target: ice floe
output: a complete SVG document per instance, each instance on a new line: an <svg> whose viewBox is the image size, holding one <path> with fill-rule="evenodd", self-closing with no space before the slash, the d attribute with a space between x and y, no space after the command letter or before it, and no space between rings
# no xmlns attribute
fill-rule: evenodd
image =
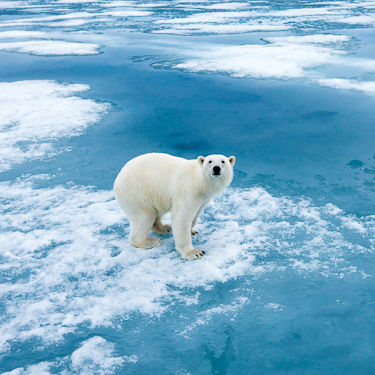
<svg viewBox="0 0 375 375"><path fill-rule="evenodd" d="M67 20L78 18L89 18L97 16L95 13L87 12L70 12L72 13L51 16L24 18L4 21L0 22L0 26L7 27L34 25L41 23L52 21Z"/></svg>
<svg viewBox="0 0 375 375"><path fill-rule="evenodd" d="M271 43L283 43L304 44L322 44L341 43L350 41L352 38L346 35L319 34L313 34L311 35L297 36L277 37L273 37L265 38L263 39Z"/></svg>
<svg viewBox="0 0 375 375"><path fill-rule="evenodd" d="M104 7L131 7L135 6L140 5L133 1L108 1L110 2L102 3L101 6ZM65 1L63 0L58 0L61 1Z"/></svg>
<svg viewBox="0 0 375 375"><path fill-rule="evenodd" d="M321 79L316 82L322 86L329 87L339 89L351 90L358 91L371 94L375 93L375 81L359 81L348 79L335 78L333 79Z"/></svg>
<svg viewBox="0 0 375 375"><path fill-rule="evenodd" d="M130 11L109 11L103 12L100 14L106 16L108 15L116 17L141 17L148 16L153 14L153 12L145 11L134 11L128 10Z"/></svg>
<svg viewBox="0 0 375 375"><path fill-rule="evenodd" d="M37 158L41 158L47 154L57 152L53 148L52 143L61 137L69 137L78 135L90 125L98 121L108 107L106 104L98 103L93 100L80 98L74 94L90 90L89 86L80 84L62 84L52 81L39 81L23 81L4 83L0 83L0 171L7 170L14 164Z"/></svg>
<svg viewBox="0 0 375 375"><path fill-rule="evenodd" d="M25 368L18 368L10 372L3 373L3 375L49 375L57 367L64 365L64 367L69 369L69 372L65 371L59 373L63 374L76 374L89 375L94 373L97 374L110 374L114 373L114 370L120 368L126 363L135 363L139 360L136 355L117 357L119 356L114 356L115 346L114 344L109 342L100 336L95 336L81 343L81 347L74 351L71 356L67 356L53 361L48 361L28 366Z"/></svg>
<svg viewBox="0 0 375 375"><path fill-rule="evenodd" d="M217 34L229 34L249 32L256 31L278 31L287 30L291 27L285 25L277 24L246 23L240 23L236 24L203 24L197 25L193 24L183 25L177 25L172 28L164 28L159 30L155 30L152 32L159 34L186 34L184 35L193 34L212 33Z"/></svg>
<svg viewBox="0 0 375 375"><path fill-rule="evenodd" d="M10 31L1 31L0 34L0 39L4 39L23 38L41 38L46 36L46 32L34 31L14 30Z"/></svg>
<svg viewBox="0 0 375 375"><path fill-rule="evenodd" d="M239 2L224 2L222 3L216 3L209 5L203 5L199 6L199 8L206 9L225 10L233 10L245 8L250 8L248 7L254 8L252 5L251 7L251 3Z"/></svg>
<svg viewBox="0 0 375 375"><path fill-rule="evenodd" d="M298 35L271 37L264 38L257 44L248 44L234 45L220 44L190 45L181 54L181 58L171 61L157 61L152 65L157 68L176 69L194 73L221 74L243 78L274 78L278 79L307 78L312 82L328 87L361 91L368 94L373 92L373 81L366 79L362 81L345 78L325 77L320 66L349 68L353 71L373 73L375 69L374 59L358 57L351 53L352 48L356 48L358 41L349 35L333 34L309 34L307 35ZM217 25L218 29L229 25ZM241 27L247 27L244 23Z"/></svg>
<svg viewBox="0 0 375 375"><path fill-rule="evenodd" d="M335 22L345 23L353 25L374 25L375 23L375 15L372 16L368 15L364 15L362 16L357 16L349 17L341 19L335 20Z"/></svg>
<svg viewBox="0 0 375 375"><path fill-rule="evenodd" d="M72 42L53 40L39 40L35 41L13 42L0 43L0 51L14 52L45 56L50 56L54 55L58 56L67 55L94 55L99 53L100 45L91 43L84 43Z"/></svg>
<svg viewBox="0 0 375 375"><path fill-rule="evenodd" d="M347 52L334 48L330 48L320 45L313 45L310 43L300 43L288 42L288 38L280 38L276 41L268 44L254 44L234 46L210 46L203 51L194 53L201 58L190 59L176 64L171 63L172 68L184 70L192 72L215 73L227 74L234 77L277 78L287 79L288 78L305 77L308 69L324 64L332 64L337 61L337 55L343 55Z"/></svg>
<svg viewBox="0 0 375 375"><path fill-rule="evenodd" d="M1 1L0 4L0 8L5 8L3 9L12 8L22 8L30 6L30 5L28 2L24 1Z"/></svg>
<svg viewBox="0 0 375 375"><path fill-rule="evenodd" d="M351 254L359 255L373 251L371 240L373 236L374 217L360 218L347 215L332 204L320 207L315 206L308 200L272 196L262 188L244 189L231 189L208 206L197 228L201 234L194 241L196 247L206 250L206 256L198 262L183 261L175 249L172 236L165 237L162 246L148 251L131 248L127 238L129 227L123 213L114 200L112 191L99 191L86 187L72 186L37 189L33 187L34 178L48 178L48 175L30 178L22 178L17 181L0 183L0 194L2 205L0 224L3 229L1 255L6 261L0 265L4 281L1 290L1 297L7 299L6 310L1 317L0 346L2 351L8 350L14 342L37 338L47 344L62 340L66 334L74 332L82 325L93 328L100 326L113 326L115 321L127 319L136 312L152 316L164 314L175 303L188 305L200 303L199 291L208 290L214 285L245 276L258 278L271 272L284 272L287 268L299 275L313 274L341 278L356 274L361 277L361 270L351 263ZM236 309L248 302L242 298L225 308ZM362 236L362 245L350 240L350 236ZM207 321L211 313L205 312L203 318Z"/></svg>
<svg viewBox="0 0 375 375"><path fill-rule="evenodd" d="M74 370L84 374L90 374L95 373L101 370L107 373L111 370L122 365L125 361L130 362L137 362L137 356L125 357L113 357L114 344L109 343L103 338L96 336L84 342L80 348L73 352L71 356L72 368Z"/></svg>
<svg viewBox="0 0 375 375"><path fill-rule="evenodd" d="M220 23L224 22L228 19L241 18L247 18L251 16L253 12L214 12L210 13L204 13L194 14L189 16L185 18L174 18L166 20L159 20L154 23L159 24L186 24L207 22L214 23Z"/></svg>

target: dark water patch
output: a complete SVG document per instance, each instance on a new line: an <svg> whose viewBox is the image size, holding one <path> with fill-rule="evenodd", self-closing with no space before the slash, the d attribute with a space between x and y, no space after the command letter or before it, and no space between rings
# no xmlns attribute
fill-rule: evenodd
<svg viewBox="0 0 375 375"><path fill-rule="evenodd" d="M324 111L315 111L301 116L303 117L301 118L308 120L317 120L324 121L329 120L338 115L338 112Z"/></svg>
<svg viewBox="0 0 375 375"><path fill-rule="evenodd" d="M359 160L351 160L350 162L345 165L347 165L351 168L354 169L358 168L362 168L365 164L365 163Z"/></svg>
<svg viewBox="0 0 375 375"><path fill-rule="evenodd" d="M4 284L8 283L15 284L26 284L30 282L30 278L36 273L27 268L11 269L3 269L0 276L0 283Z"/></svg>

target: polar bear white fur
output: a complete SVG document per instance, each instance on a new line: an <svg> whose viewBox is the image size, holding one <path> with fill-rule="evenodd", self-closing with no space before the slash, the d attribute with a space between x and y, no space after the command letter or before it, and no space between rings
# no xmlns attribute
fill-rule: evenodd
<svg viewBox="0 0 375 375"><path fill-rule="evenodd" d="M114 183L114 192L117 202L126 214L130 222L130 233L129 240L133 247L150 249L161 244L161 238L149 238L150 230L160 234L167 234L172 230L171 226L163 223L161 219L164 214L171 211L173 232L176 248L184 259L196 259L202 257L206 252L193 248L191 236L198 233L193 228L197 221L200 214L214 195L224 191L232 181L235 156L226 157L222 155L199 156L196 160L189 160L160 153L149 153L135 158L126 163L118 175Z"/></svg>

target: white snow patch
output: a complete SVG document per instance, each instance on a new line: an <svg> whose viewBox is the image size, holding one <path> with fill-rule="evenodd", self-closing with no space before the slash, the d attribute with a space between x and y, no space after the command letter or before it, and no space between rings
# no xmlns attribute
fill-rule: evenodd
<svg viewBox="0 0 375 375"><path fill-rule="evenodd" d="M209 9L228 10L232 10L251 7L253 8L254 7L250 5L252 4L241 2L227 2L229 3L222 2L224 3L219 3L208 5L207 5L200 6L200 8L205 9Z"/></svg>
<svg viewBox="0 0 375 375"><path fill-rule="evenodd" d="M363 224L357 219L354 217L346 217L342 218L342 225L354 231L358 231L358 232L363 234L367 232L367 230Z"/></svg>
<svg viewBox="0 0 375 375"><path fill-rule="evenodd" d="M112 373L115 368L123 365L125 360L121 357L113 357L114 345L102 338L97 336L85 341L80 348L73 352L72 357L71 355L72 368L80 374L85 375L89 375L95 373L100 373L105 374ZM135 363L137 359L135 355L133 359Z"/></svg>
<svg viewBox="0 0 375 375"><path fill-rule="evenodd" d="M132 11L128 10L130 11L113 11L103 12L99 14L101 15L103 15L108 16L106 15L117 17L140 17L149 16L153 14L153 12L145 11Z"/></svg>
<svg viewBox="0 0 375 375"><path fill-rule="evenodd" d="M150 8L161 7L165 7L171 5L168 3L156 3L158 2L150 3L138 3L131 1L114 1L106 3L101 3L101 7L122 7L143 8Z"/></svg>
<svg viewBox="0 0 375 375"><path fill-rule="evenodd" d="M58 0L57 3L65 3L69 4L80 3L100 3L104 0Z"/></svg>
<svg viewBox="0 0 375 375"><path fill-rule="evenodd" d="M173 68L186 70L192 72L221 73L225 73L235 77L278 78L286 79L291 78L302 77L307 74L306 69L312 68L324 64L331 64L336 61L335 55L345 54L346 52L325 47L306 44L298 44L281 42L264 45L217 46L208 48L206 50L196 54L201 58L197 59L191 59L184 62L173 65Z"/></svg>
<svg viewBox="0 0 375 375"><path fill-rule="evenodd" d="M261 39L267 43L261 44L235 45L215 44L197 45L181 52L182 58L176 61L157 62L152 65L156 67L163 67L167 69L180 69L190 72L226 74L235 77L290 79L288 78L310 77L314 82L323 76L315 68L322 65L326 65L358 68L362 70L372 71L375 69L373 59L358 58L348 55L347 49L353 38L347 35L321 34L312 34L314 35L275 37ZM214 31L209 25L202 25L207 28L201 29L199 24L195 32ZM181 29L186 28L186 34L194 31L190 27L194 28L194 25L182 25ZM371 90L371 84L361 84L362 89ZM234 25L217 25L218 30L222 27L237 27ZM245 30L246 24L237 25ZM169 32L169 30L160 32Z"/></svg>
<svg viewBox="0 0 375 375"><path fill-rule="evenodd" d="M361 82L353 80L347 79L337 78L332 79L321 79L316 82L321 86L328 87L338 89L353 90L371 94L375 93L375 81L363 81Z"/></svg>
<svg viewBox="0 0 375 375"><path fill-rule="evenodd" d="M93 12L74 12L66 14L57 15L40 17L24 18L23 19L9 20L0 22L0 26L5 27L11 27L32 25L41 25L53 27L61 27L78 26L93 22L107 22L112 20L104 16L121 17L144 17L154 14L150 11L136 10L113 10L115 11Z"/></svg>
<svg viewBox="0 0 375 375"><path fill-rule="evenodd" d="M39 41L11 42L5 43L0 43L0 51L23 53L46 56L57 55L92 55L100 53L98 50L101 46L97 44L72 42L51 40L41 40Z"/></svg>
<svg viewBox="0 0 375 375"><path fill-rule="evenodd" d="M98 13L82 12L73 12L73 13L51 16L38 17L26 18L15 20L8 20L0 22L0 26L16 26L33 25L37 23L40 23L52 21L66 20L78 18L89 18L94 17L98 15Z"/></svg>
<svg viewBox="0 0 375 375"><path fill-rule="evenodd" d="M335 22L341 23L345 23L354 25L358 24L359 25L371 25L375 24L375 16L370 15L366 16L358 16L348 17L340 19L335 20Z"/></svg>
<svg viewBox="0 0 375 375"><path fill-rule="evenodd" d="M176 25L170 28L164 28L160 30L154 30L153 33L166 34L183 34L206 33L226 34L239 33L243 33L255 31L273 31L288 30L290 26L281 25L277 24L268 24L254 23L256 24L241 23L237 24L233 23L234 24L203 24L181 25Z"/></svg>
<svg viewBox="0 0 375 375"><path fill-rule="evenodd" d="M107 3L103 3L102 2L101 7L133 7L137 5L137 3L133 1L111 1Z"/></svg>
<svg viewBox="0 0 375 375"><path fill-rule="evenodd" d="M328 7L324 8L309 8L291 9L276 11L271 11L264 14L264 15L268 16L285 17L294 17L309 16L326 15L339 14L336 9L336 8L331 7Z"/></svg>
<svg viewBox="0 0 375 375"><path fill-rule="evenodd" d="M93 374L106 375L113 374L116 369L123 367L125 363L135 363L138 361L138 357L134 355L118 357L114 356L115 345L98 336L95 336L83 342L80 348L74 351L71 356L60 358L52 362L42 362L35 365L31 365L24 368L19 368L9 372L3 373L3 375L49 375L56 372L50 372L51 367L61 366L62 365L70 371L64 370L59 374L64 375L73 374L89 375Z"/></svg>
<svg viewBox="0 0 375 375"><path fill-rule="evenodd" d="M0 10L1 8L6 9L10 9L19 8L28 7L29 4L27 2L23 1L0 1Z"/></svg>
<svg viewBox="0 0 375 375"><path fill-rule="evenodd" d="M226 22L230 19L241 18L245 18L249 17L254 13L245 11L243 12L215 12L201 13L190 15L185 18L176 18L165 20L159 20L154 23L159 24L182 24L187 23L187 24L208 22L206 23L219 23Z"/></svg>
<svg viewBox="0 0 375 375"><path fill-rule="evenodd" d="M51 362L42 362L37 364L28 366L25 368L18 368L12 371L8 372L2 373L2 375L51 375L50 368L52 364Z"/></svg>
<svg viewBox="0 0 375 375"><path fill-rule="evenodd" d="M264 306L264 307L270 309L281 311L282 311L284 306L276 303L269 303Z"/></svg>
<svg viewBox="0 0 375 375"><path fill-rule="evenodd" d="M315 34L313 35L298 36L278 37L274 37L263 39L271 43L276 43L283 44L281 43L303 44L322 44L341 43L350 41L352 38L346 35L319 34Z"/></svg>
<svg viewBox="0 0 375 375"><path fill-rule="evenodd" d="M0 83L0 171L8 170L13 164L21 163L26 160L39 158L53 152L53 141L60 138L80 135L89 125L98 121L107 108L108 104L101 104L89 99L83 99L72 95L91 89L88 85L76 84L62 84L52 81L17 81L19 82Z"/></svg>
<svg viewBox="0 0 375 375"><path fill-rule="evenodd" d="M11 31L6 31L0 32L0 39L4 39L21 38L40 38L45 36L46 34L45 32L31 31L13 30Z"/></svg>
<svg viewBox="0 0 375 375"><path fill-rule="evenodd" d="M57 21L50 23L46 23L43 25L47 26L54 27L74 27L83 25L94 22L104 22L110 19L100 19L96 18L88 19L78 19L77 18L73 19L64 21Z"/></svg>

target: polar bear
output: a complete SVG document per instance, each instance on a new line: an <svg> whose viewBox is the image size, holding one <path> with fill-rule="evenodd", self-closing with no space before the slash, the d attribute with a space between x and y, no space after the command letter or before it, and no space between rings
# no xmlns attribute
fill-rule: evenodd
<svg viewBox="0 0 375 375"><path fill-rule="evenodd" d="M184 259L196 259L202 257L206 252L193 248L191 236L198 233L193 228L197 221L200 214L213 196L225 190L231 182L233 177L233 166L236 160L234 156L226 157L222 155L199 156L197 159L191 160L160 153L149 153L137 157L127 162L118 175L114 183L114 192L116 200L127 216L130 222L130 232L129 241L136 248L150 249L161 244L161 238L149 238L150 230L160 234L167 234L173 229L173 233L176 249ZM163 223L161 219L166 212L171 212L172 220L172 226Z"/></svg>

